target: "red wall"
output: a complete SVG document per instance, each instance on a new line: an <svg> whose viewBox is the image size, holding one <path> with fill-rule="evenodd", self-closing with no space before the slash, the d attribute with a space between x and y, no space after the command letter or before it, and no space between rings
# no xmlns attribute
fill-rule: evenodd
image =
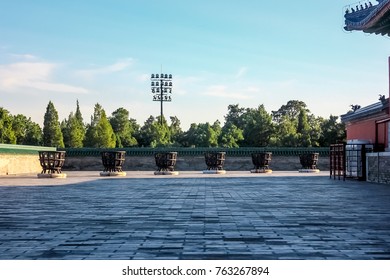
<svg viewBox="0 0 390 280"><path fill-rule="evenodd" d="M352 123L347 126L347 140L351 140L355 139L362 140L367 140L371 142L371 143L375 143L375 133L376 135L375 128L375 120L366 120L368 121L363 121L355 123Z"/></svg>
<svg viewBox="0 0 390 280"><path fill-rule="evenodd" d="M362 121L350 124L347 127L347 140L352 140L356 139L361 140L367 140L374 144L376 139L376 125L378 129L378 144L385 144L386 147L388 141L387 136L387 123L376 124L376 120L365 120L367 121Z"/></svg>
<svg viewBox="0 0 390 280"><path fill-rule="evenodd" d="M387 130L388 124L387 122L385 123L378 124L378 138L377 140L379 144L384 144L386 148L388 145L388 135Z"/></svg>

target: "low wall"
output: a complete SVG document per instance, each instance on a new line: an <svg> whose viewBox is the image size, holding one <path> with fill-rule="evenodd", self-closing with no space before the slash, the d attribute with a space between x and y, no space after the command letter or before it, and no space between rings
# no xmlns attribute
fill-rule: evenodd
<svg viewBox="0 0 390 280"><path fill-rule="evenodd" d="M307 148L242 148L228 150L225 163L225 170L231 170L244 171L253 169L250 153L265 150L273 152L270 164L270 169L277 171L291 171L300 169L301 167L298 154L313 151L320 153L318 168L324 171L329 170L329 159L326 154L328 150L324 148L311 149ZM11 175L41 173L41 168L39 162L38 151L42 151L46 150L55 151L56 148L4 144L0 144L0 175ZM63 170L74 171L97 171L103 169L100 154L101 150L84 148L85 149L67 149ZM156 170L156 167L153 155L157 150L153 149L129 149L125 159L124 170L129 171L145 171ZM197 171L204 170L206 166L203 153L211 150L206 148L196 149L181 148L177 161L176 170L189 171Z"/></svg>
<svg viewBox="0 0 390 280"><path fill-rule="evenodd" d="M0 154L0 175L16 175L21 174L40 173L42 169L39 162L39 158L38 154L36 155L9 154Z"/></svg>
<svg viewBox="0 0 390 280"><path fill-rule="evenodd" d="M366 154L367 162L367 181L370 182L374 182L381 183L390 184L390 152L382 152L378 153L368 153Z"/></svg>
<svg viewBox="0 0 390 280"><path fill-rule="evenodd" d="M97 156L72 156L66 158L63 170L76 171L86 171L101 170L103 169L101 158ZM126 156L126 158L123 169L126 171L147 171L156 169L154 158L151 156ZM272 156L272 159L270 163L270 169L277 171L292 171L300 169L301 167L298 156ZM182 156L177 158L176 170L189 171L193 171L204 170L206 167L204 156ZM244 171L253 169L253 165L250 157L226 157L225 164L225 170L231 170ZM318 168L323 171L329 170L329 157L319 157Z"/></svg>
<svg viewBox="0 0 390 280"><path fill-rule="evenodd" d="M0 144L0 175L14 175L25 174L40 173L42 169L39 162L39 158L38 151L55 151L57 148L47 147L40 147L34 146L22 145Z"/></svg>

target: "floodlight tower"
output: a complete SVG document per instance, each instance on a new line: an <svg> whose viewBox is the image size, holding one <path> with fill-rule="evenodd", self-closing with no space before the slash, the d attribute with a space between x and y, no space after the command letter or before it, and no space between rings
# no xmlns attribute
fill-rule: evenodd
<svg viewBox="0 0 390 280"><path fill-rule="evenodd" d="M151 74L151 89L153 94L153 101L159 101L161 107L160 120L161 126L163 123L163 102L171 102L172 100L171 96L172 90L172 74Z"/></svg>

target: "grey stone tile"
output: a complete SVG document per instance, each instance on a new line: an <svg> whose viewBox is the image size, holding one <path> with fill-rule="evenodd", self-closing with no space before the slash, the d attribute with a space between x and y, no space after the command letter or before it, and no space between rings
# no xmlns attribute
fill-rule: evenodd
<svg viewBox="0 0 390 280"><path fill-rule="evenodd" d="M5 206L0 209L0 259L224 259L390 259L390 186L351 181L333 181L324 176L280 177L253 177L225 177L157 179L127 178L119 180L111 179L77 182L64 186L55 186L44 188L38 186L0 187L0 203Z"/></svg>

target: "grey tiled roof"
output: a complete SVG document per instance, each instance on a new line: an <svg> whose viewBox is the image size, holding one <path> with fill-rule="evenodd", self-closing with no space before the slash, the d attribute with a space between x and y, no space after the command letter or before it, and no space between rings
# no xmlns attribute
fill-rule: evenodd
<svg viewBox="0 0 390 280"><path fill-rule="evenodd" d="M380 102L377 102L373 104L360 108L355 111L352 111L347 113L343 115L341 115L341 121L344 122L360 119L374 115L381 112L385 109L386 109L389 103L389 102L388 98L384 103Z"/></svg>

